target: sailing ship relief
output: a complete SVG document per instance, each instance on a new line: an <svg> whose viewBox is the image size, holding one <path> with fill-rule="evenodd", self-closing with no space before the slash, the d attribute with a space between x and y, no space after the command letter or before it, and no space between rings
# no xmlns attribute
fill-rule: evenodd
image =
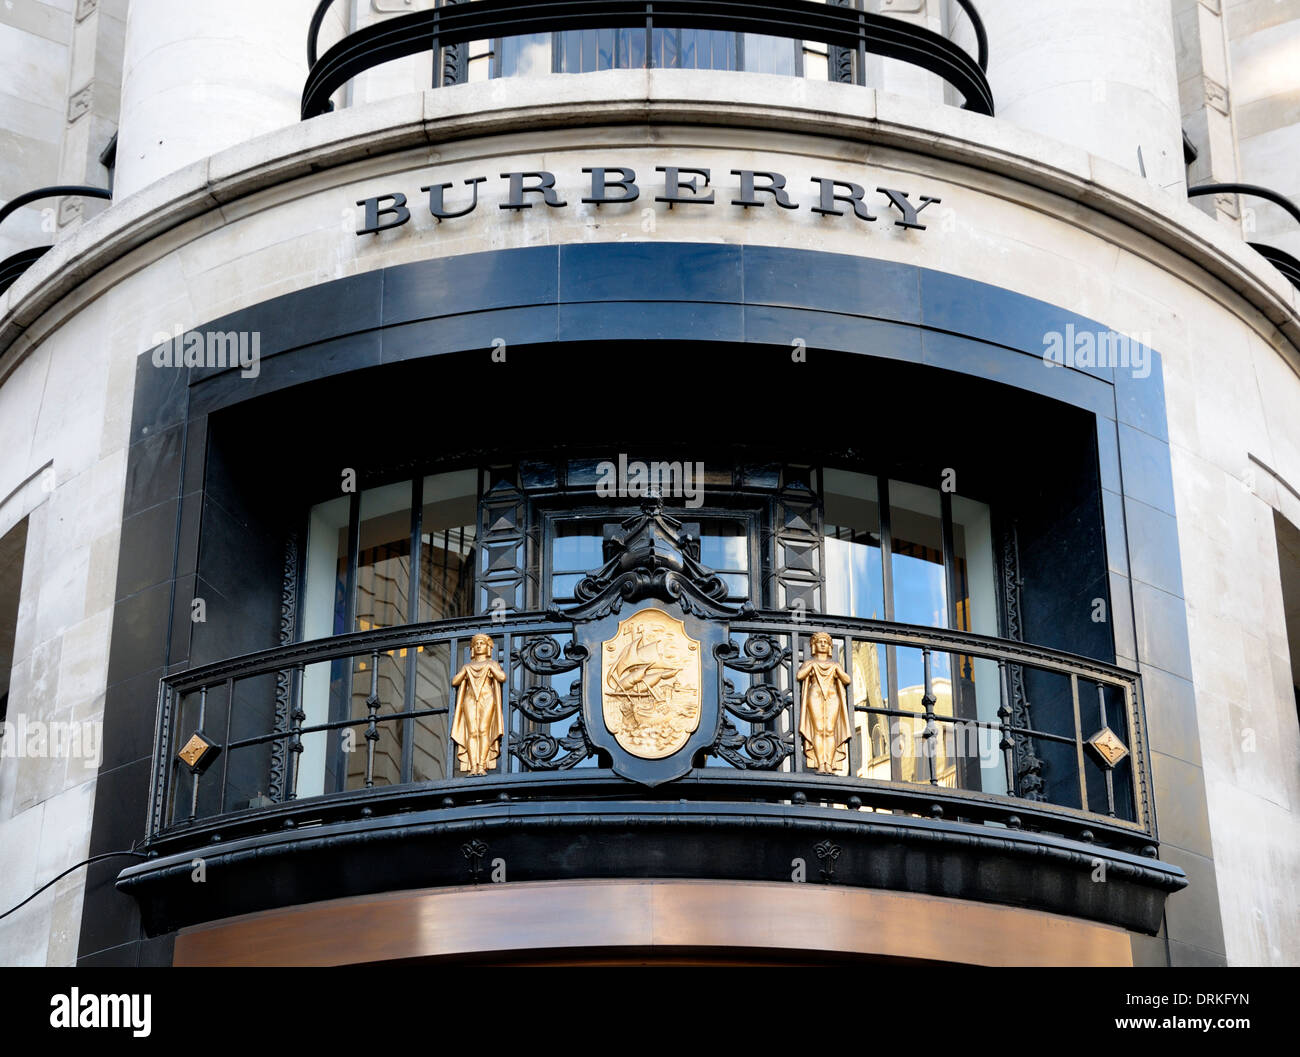
<svg viewBox="0 0 1300 1057"><path fill-rule="evenodd" d="M701 644L687 634L683 622L656 608L648 608L619 623L617 633L602 646L602 699L605 725L624 751L643 759L655 760L667 758L682 749L699 726L701 718Z"/></svg>

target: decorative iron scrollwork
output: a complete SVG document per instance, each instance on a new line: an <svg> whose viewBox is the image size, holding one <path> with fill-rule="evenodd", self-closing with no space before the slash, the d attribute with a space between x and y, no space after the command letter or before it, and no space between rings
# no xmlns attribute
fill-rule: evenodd
<svg viewBox="0 0 1300 1057"><path fill-rule="evenodd" d="M510 749L512 754L531 770L552 771L567 770L593 755L595 750L588 739L585 727L580 717L574 721L567 735L558 739L551 734L536 732L518 737L511 744Z"/></svg>
<svg viewBox="0 0 1300 1057"><path fill-rule="evenodd" d="M717 652L719 658L728 668L749 674L766 673L788 662L791 655L790 647L783 647L773 636L758 634L751 634L746 639L742 648L731 642L722 643ZM744 659L739 658L743 651Z"/></svg>
<svg viewBox="0 0 1300 1057"><path fill-rule="evenodd" d="M730 679L723 682L725 691L723 705L727 711L744 721L756 723L770 722L791 706L793 694L788 690L782 690L766 684L758 684L750 687L742 693L736 693Z"/></svg>
<svg viewBox="0 0 1300 1057"><path fill-rule="evenodd" d="M794 752L794 740L791 732L759 731L747 736L740 733L729 718L724 717L719 735L710 752L738 768L748 770L775 770Z"/></svg>
<svg viewBox="0 0 1300 1057"><path fill-rule="evenodd" d="M531 639L518 653L518 658L526 669L533 674L544 676L558 675L577 670L586 661L589 651L583 646L570 642L562 649L554 637L546 636Z"/></svg>
<svg viewBox="0 0 1300 1057"><path fill-rule="evenodd" d="M721 705L724 713L718 737L709 751L740 769L767 770L778 768L794 751L793 733L759 729L747 736L741 734L728 715L750 724L772 724L793 705L793 691L764 682L756 682L739 692L731 680L724 678ZM716 646L715 654L720 665L754 678L775 671L790 660L791 650L775 636L760 634L747 635L742 647L729 640Z"/></svg>
<svg viewBox="0 0 1300 1057"><path fill-rule="evenodd" d="M576 714L581 708L581 697L577 683L566 696L561 697L554 688L547 686L538 686L519 694L512 691L510 698L511 707L520 712L530 720L536 723L548 724L566 719Z"/></svg>

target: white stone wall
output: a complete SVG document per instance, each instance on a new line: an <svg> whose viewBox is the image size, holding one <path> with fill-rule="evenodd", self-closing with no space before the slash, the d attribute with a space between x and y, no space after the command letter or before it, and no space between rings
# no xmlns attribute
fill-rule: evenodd
<svg viewBox="0 0 1300 1057"><path fill-rule="evenodd" d="M1228 28L1231 68L1231 100L1236 128L1242 181L1270 187L1300 204L1300 0L1224 0L1224 15ZM1273 245L1300 258L1300 223L1277 207L1253 197L1242 200L1244 228L1248 239Z"/></svg>
<svg viewBox="0 0 1300 1057"><path fill-rule="evenodd" d="M56 182L65 118L74 0L28 0L21 4L0 4L0 202L7 202L21 193ZM0 228L0 260L26 248L51 242L55 231L57 202L37 202L7 219Z"/></svg>
<svg viewBox="0 0 1300 1057"><path fill-rule="evenodd" d="M1203 759L1210 782L1210 820L1232 961L1300 962L1293 893L1300 859L1296 772L1300 748L1289 684L1270 508L1300 515L1265 475L1241 485L1253 453L1292 483L1300 482L1300 360L1274 324L1233 287L1189 262L1188 253L1235 268L1254 298L1285 305L1295 334L1295 293L1203 214L1121 169L1003 122L856 88L751 75L620 71L540 82L523 102L508 82L474 84L358 107L270 135L184 168L90 222L0 300L0 336L19 320L27 329L0 361L11 372L0 386L0 491L5 519L31 514L19 655L13 711L93 717L102 700L135 360L158 332L193 325L283 293L358 272L436 256L571 241L723 241L867 254L990 282L1061 306L1126 332L1146 332L1164 357L1183 561L1203 743L1180 751ZM67 764L0 761L0 847L24 849L0 876L0 902L12 903L84 851L92 782ZM937 195L926 232L813 215L807 207L812 175L839 177ZM68 962L75 951L80 874L0 926L0 961ZM656 164L713 167L721 205L671 210L653 203ZM500 171L541 168L556 171L569 208L503 213ZM782 170L804 207L796 212L732 207L730 169ZM630 164L643 176L644 198L633 207L582 207L583 165ZM489 175L476 215L441 225L420 214L420 185ZM416 218L406 228L376 237L356 238L357 199L394 190L409 194ZM29 311L64 268L83 280L47 312ZM575 127L534 131L530 104L571 115ZM621 100L652 123L599 123L592 117ZM47 496L23 484L51 462L58 486ZM1247 724L1260 735L1249 755L1233 749ZM1152 237L1159 228L1185 233L1182 251ZM117 258L94 263L84 256L105 245L122 246ZM713 118L729 109L736 127L718 127ZM1120 201L1142 222L1116 219ZM1152 731L1169 746L1176 732Z"/></svg>
<svg viewBox="0 0 1300 1057"><path fill-rule="evenodd" d="M1001 119L1080 148L1134 173L1142 168L1155 186L1175 191L1184 181L1179 98L1170 0L1059 0L1029 5L1020 0L979 0L978 7L990 37L989 77Z"/></svg>
<svg viewBox="0 0 1300 1057"><path fill-rule="evenodd" d="M117 306L106 300L79 312L60 327L58 340L46 342L19 363L0 388L0 497L0 532L26 518L28 526L8 717L13 723L76 723L99 746L116 572L132 377L111 359ZM88 739L79 758L47 746L44 756L26 756L34 744L27 736L17 748L23 756L0 758L0 907L7 909L87 855L98 761ZM75 961L80 930L84 872L76 871L18 913L0 922L0 964L65 965Z"/></svg>
<svg viewBox="0 0 1300 1057"><path fill-rule="evenodd" d="M123 197L194 161L251 138L297 122L306 72L306 34L316 0L221 0L220 4L197 0L131 0L126 32L117 179L118 191Z"/></svg>

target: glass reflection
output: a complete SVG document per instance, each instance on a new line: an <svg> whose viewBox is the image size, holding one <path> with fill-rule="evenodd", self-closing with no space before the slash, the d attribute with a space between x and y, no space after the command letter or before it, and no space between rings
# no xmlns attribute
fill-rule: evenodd
<svg viewBox="0 0 1300 1057"><path fill-rule="evenodd" d="M724 31L661 28L651 31L648 57L646 30L639 28L577 30L510 37L495 41L493 77L534 76L552 73L581 73L605 70L655 68L745 71L795 76L799 68L799 44L789 39L752 34L736 34Z"/></svg>
<svg viewBox="0 0 1300 1057"><path fill-rule="evenodd" d="M426 477L423 484L423 505L421 513L421 554L419 566L420 592L420 621L432 621L471 615L473 611L473 587L477 533L477 474L472 470Z"/></svg>

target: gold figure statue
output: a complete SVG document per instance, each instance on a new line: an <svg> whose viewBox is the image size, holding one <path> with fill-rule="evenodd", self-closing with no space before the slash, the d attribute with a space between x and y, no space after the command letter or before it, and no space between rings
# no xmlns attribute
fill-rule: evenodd
<svg viewBox="0 0 1300 1057"><path fill-rule="evenodd" d="M492 638L479 632L471 640L470 659L453 678L451 686L459 689L451 736L457 747L457 755L461 771L472 776L483 776L497 764L503 732L503 724L500 686L507 678L505 671L492 659L495 647Z"/></svg>
<svg viewBox="0 0 1300 1057"><path fill-rule="evenodd" d="M807 765L818 772L831 774L838 773L846 761L852 729L845 689L852 677L832 658L832 638L825 632L815 632L810 639L811 658L798 670L797 679L802 685L802 711L799 734L803 737Z"/></svg>

